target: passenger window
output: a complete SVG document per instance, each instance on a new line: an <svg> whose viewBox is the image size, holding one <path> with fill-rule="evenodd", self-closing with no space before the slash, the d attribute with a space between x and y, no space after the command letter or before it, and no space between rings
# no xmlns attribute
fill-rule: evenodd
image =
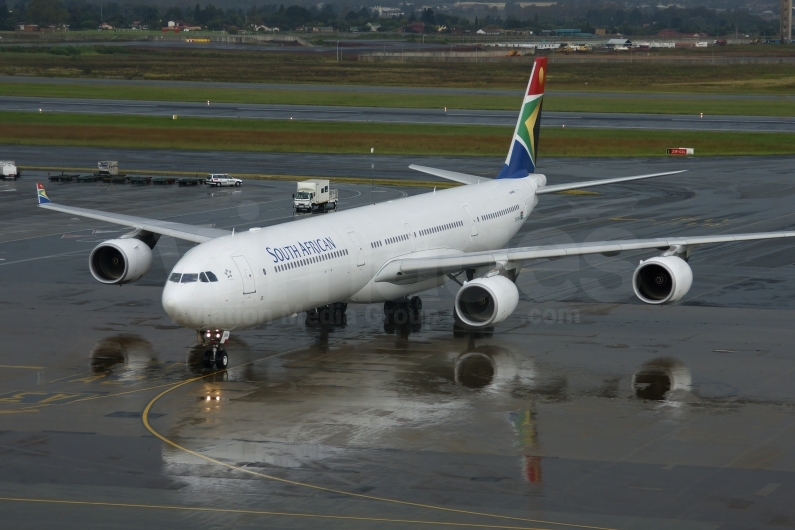
<svg viewBox="0 0 795 530"><path fill-rule="evenodd" d="M194 273L185 273L187 274L183 274L181 279L181 283L188 283L197 282L198 278L198 274Z"/></svg>
<svg viewBox="0 0 795 530"><path fill-rule="evenodd" d="M208 283L209 281L207 278L206 274L203 272L202 271L199 275L199 280L203 283Z"/></svg>
<svg viewBox="0 0 795 530"><path fill-rule="evenodd" d="M169 278L169 281L177 283L179 283L181 275L181 273L172 273Z"/></svg>
<svg viewBox="0 0 795 530"><path fill-rule="evenodd" d="M210 271L206 271L206 274L210 282L217 282L218 280L215 274Z"/></svg>

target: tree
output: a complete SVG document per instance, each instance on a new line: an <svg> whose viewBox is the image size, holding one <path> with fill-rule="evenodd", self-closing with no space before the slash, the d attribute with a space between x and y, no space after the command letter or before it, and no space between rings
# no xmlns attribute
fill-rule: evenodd
<svg viewBox="0 0 795 530"><path fill-rule="evenodd" d="M182 10L178 6L173 6L166 10L162 18L166 21L183 21L184 17Z"/></svg>
<svg viewBox="0 0 795 530"><path fill-rule="evenodd" d="M64 7L60 0L33 0L29 5L27 14L28 20L41 26L54 25L58 25L63 23L69 18L69 13Z"/></svg>
<svg viewBox="0 0 795 530"><path fill-rule="evenodd" d="M428 25L432 25L436 23L434 12L431 8L427 8L422 11L421 21Z"/></svg>
<svg viewBox="0 0 795 530"><path fill-rule="evenodd" d="M13 30L13 22L10 17L7 6L5 1L0 2L0 30Z"/></svg>

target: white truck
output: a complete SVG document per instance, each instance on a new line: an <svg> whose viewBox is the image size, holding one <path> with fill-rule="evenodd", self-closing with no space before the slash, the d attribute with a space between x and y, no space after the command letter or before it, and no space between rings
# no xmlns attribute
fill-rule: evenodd
<svg viewBox="0 0 795 530"><path fill-rule="evenodd" d="M118 176L118 161L98 161L98 170L97 175L103 175Z"/></svg>
<svg viewBox="0 0 795 530"><path fill-rule="evenodd" d="M17 179L20 175L14 161L0 161L0 166L2 169L2 175L3 179Z"/></svg>
<svg viewBox="0 0 795 530"><path fill-rule="evenodd" d="M317 179L313 179L297 183L297 191L293 196L293 205L296 212L301 211L324 211L337 208L338 194L338 189L330 189L330 184L329 180Z"/></svg>

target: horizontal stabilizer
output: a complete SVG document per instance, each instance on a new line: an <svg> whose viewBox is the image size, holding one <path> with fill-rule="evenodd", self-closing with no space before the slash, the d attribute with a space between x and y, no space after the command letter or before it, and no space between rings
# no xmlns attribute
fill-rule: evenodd
<svg viewBox="0 0 795 530"><path fill-rule="evenodd" d="M688 170L681 170L677 171L634 176L628 177L623 177L608 179L585 181L577 183L571 183L556 185L548 185L537 189L535 194L539 195L584 188L624 182L666 176L673 175L685 172Z"/></svg>
<svg viewBox="0 0 795 530"><path fill-rule="evenodd" d="M436 176L448 180L468 185L477 184L481 181L492 180L489 179L461 173L412 164L408 167L413 170Z"/></svg>

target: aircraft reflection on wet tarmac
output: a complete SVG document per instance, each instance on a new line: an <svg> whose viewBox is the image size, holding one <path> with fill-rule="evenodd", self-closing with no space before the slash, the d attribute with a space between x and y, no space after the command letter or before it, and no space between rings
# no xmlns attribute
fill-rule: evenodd
<svg viewBox="0 0 795 530"><path fill-rule="evenodd" d="M249 363L207 376L195 395L199 408L179 411L184 417L183 425L201 425L212 416L231 431L220 439L208 439L187 428L176 428L169 434L207 446L192 448L212 458L239 466L313 469L317 466L328 467L352 448L346 443L323 443L330 438L356 439L355 446L374 446L405 426L377 409L384 406L392 411L408 411L408 415L432 424L456 423L454 419L473 405L491 403L499 410L508 402L520 407L500 413L512 427L514 452L518 458L522 476L527 483L541 485L543 452L540 442L536 408L538 404L567 402L582 396L635 399L654 404L684 405L692 383L688 368L673 358L657 358L642 364L635 372L584 380L576 374L574 382L565 370L550 368L505 339L419 335L412 337L411 328L365 340L329 340L339 328L315 327L306 329L316 337L313 345L291 353L275 364ZM194 457L167 447L164 456L170 467L196 463ZM203 348L197 344L188 350L187 362L196 374L206 373L201 364ZM339 417L354 413L339 410L340 397L347 408L353 408L360 398L370 402L368 412L357 418ZM322 435L314 437L310 432L325 414L339 421L338 433L333 426L325 426ZM237 338L228 348L241 351L237 358L253 358L247 342ZM250 426L251 417L268 426L267 440L257 441L262 432ZM296 406L303 412L285 423L284 407ZM238 432L237 420L246 420L245 434ZM351 422L358 426L358 432L351 432ZM386 364L388 369L372 368Z"/></svg>

